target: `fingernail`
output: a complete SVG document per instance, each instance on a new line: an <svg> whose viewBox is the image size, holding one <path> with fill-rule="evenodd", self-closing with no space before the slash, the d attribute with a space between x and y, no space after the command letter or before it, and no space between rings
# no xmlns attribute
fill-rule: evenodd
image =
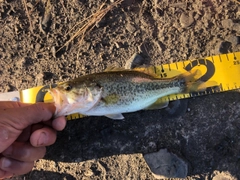
<svg viewBox="0 0 240 180"><path fill-rule="evenodd" d="M5 156L9 156L12 155L13 150L13 146L9 146L6 150L3 151L3 155Z"/></svg>
<svg viewBox="0 0 240 180"><path fill-rule="evenodd" d="M5 168L9 168L10 167L12 163L9 159L5 158L2 158L2 167L3 171Z"/></svg>
<svg viewBox="0 0 240 180"><path fill-rule="evenodd" d="M47 144L47 137L46 133L42 132L40 135L40 136L37 143L39 145L37 146L42 146L46 144Z"/></svg>

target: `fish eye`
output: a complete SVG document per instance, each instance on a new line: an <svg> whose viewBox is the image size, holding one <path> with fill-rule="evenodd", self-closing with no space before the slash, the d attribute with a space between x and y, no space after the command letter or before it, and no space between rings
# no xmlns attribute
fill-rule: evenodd
<svg viewBox="0 0 240 180"><path fill-rule="evenodd" d="M68 84L65 88L66 91L70 91L72 88L73 87L69 85Z"/></svg>

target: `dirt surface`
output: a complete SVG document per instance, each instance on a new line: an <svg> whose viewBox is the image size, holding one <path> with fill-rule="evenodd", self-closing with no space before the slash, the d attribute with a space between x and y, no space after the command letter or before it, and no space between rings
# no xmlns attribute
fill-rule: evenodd
<svg viewBox="0 0 240 180"><path fill-rule="evenodd" d="M78 37L58 51L74 34L80 27L78 23L98 10L104 1L88 0L58 1L0 0L0 85L0 92L4 92L29 88L39 85L44 85L74 78L86 74L103 71L109 65L124 67L126 62L134 53L141 52L145 59L145 64L156 64L167 63L225 53L240 51L239 39L240 35L240 3L235 0L207 0L201 1L161 0L126 0L110 12L86 35L81 44ZM58 134L57 143L48 148L46 157L38 161L33 171L26 175L14 179L155 179L144 160L143 154L154 152L164 148L181 157L189 163L189 171L186 179L240 179L240 92L227 92L190 99L187 107L188 111L177 117L168 115L165 110L143 111L127 114L124 121L113 121L104 117L87 117L79 120L69 121L65 130ZM106 2L110 5L115 0ZM184 100L180 102L186 104Z"/></svg>

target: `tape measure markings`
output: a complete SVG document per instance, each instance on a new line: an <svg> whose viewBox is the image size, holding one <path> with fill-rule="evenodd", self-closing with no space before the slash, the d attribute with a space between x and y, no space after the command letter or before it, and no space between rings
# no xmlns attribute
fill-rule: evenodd
<svg viewBox="0 0 240 180"><path fill-rule="evenodd" d="M234 54L234 60L237 60L237 58L235 54L236 53L232 53Z"/></svg>
<svg viewBox="0 0 240 180"><path fill-rule="evenodd" d="M178 63L176 61L175 65L176 63L176 68L178 71Z"/></svg>
<svg viewBox="0 0 240 180"><path fill-rule="evenodd" d="M185 68L185 61L182 61L183 65L184 70Z"/></svg>
<svg viewBox="0 0 240 180"><path fill-rule="evenodd" d="M226 55L228 62L229 60L229 58L227 54Z"/></svg>
<svg viewBox="0 0 240 180"><path fill-rule="evenodd" d="M215 58L211 57L213 63L214 63L214 59ZM221 61L220 60L220 62L221 62Z"/></svg>
<svg viewBox="0 0 240 180"><path fill-rule="evenodd" d="M220 62L222 62L222 59L220 54L219 57ZM228 56L226 56L227 58L228 60Z"/></svg>
<svg viewBox="0 0 240 180"><path fill-rule="evenodd" d="M175 96L176 100L178 100L178 96L177 95Z"/></svg>
<svg viewBox="0 0 240 180"><path fill-rule="evenodd" d="M169 63L168 65L169 71L171 71L171 67Z"/></svg>

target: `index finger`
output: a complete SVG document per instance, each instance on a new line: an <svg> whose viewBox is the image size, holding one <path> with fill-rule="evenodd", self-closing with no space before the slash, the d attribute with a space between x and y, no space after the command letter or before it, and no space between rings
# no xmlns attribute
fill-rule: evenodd
<svg viewBox="0 0 240 180"><path fill-rule="evenodd" d="M26 103L24 103L12 101L0 101L0 109L7 108L14 108L23 107L31 105L32 104Z"/></svg>
<svg viewBox="0 0 240 180"><path fill-rule="evenodd" d="M55 111L55 107L53 103L39 103L31 105L17 108L0 109L0 145L1 143L0 152L4 150L15 141L25 128L26 128L30 125L39 123L40 122L49 121L47 120L51 119Z"/></svg>
<svg viewBox="0 0 240 180"><path fill-rule="evenodd" d="M29 105L24 105L21 107L17 108L13 108L5 109L3 112L6 118L7 116L9 121L14 123L18 125L19 126L15 128L22 129L23 129L30 125L50 120L55 112L55 107L53 103L37 103L35 104ZM13 126L14 128L14 124L12 124Z"/></svg>

